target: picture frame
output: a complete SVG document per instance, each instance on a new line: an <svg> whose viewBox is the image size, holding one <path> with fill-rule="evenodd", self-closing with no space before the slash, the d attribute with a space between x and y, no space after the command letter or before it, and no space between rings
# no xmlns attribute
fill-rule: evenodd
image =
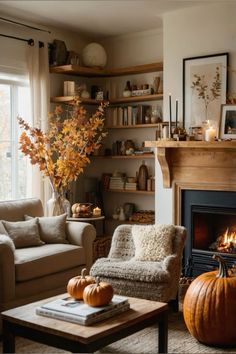
<svg viewBox="0 0 236 354"><path fill-rule="evenodd" d="M219 138L222 139L230 139L235 140L236 138L236 105L234 104L223 104L221 107L221 115L219 133Z"/></svg>
<svg viewBox="0 0 236 354"><path fill-rule="evenodd" d="M219 128L221 109L221 105L226 103L226 97L228 81L228 61L229 53L222 53L218 54L213 54L209 55L186 58L183 59L183 127L188 131L190 127L201 127L205 121L210 120L213 125ZM203 91L200 91L200 84L205 84L205 97ZM215 98L213 95L211 88L214 88ZM218 82L216 79L217 76Z"/></svg>

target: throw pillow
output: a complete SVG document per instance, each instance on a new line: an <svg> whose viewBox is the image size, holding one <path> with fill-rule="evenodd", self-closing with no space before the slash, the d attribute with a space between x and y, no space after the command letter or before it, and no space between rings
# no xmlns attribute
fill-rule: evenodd
<svg viewBox="0 0 236 354"><path fill-rule="evenodd" d="M0 243L4 243L7 244L12 250L14 254L15 251L15 247L14 243L10 237L8 235L4 234L0 234Z"/></svg>
<svg viewBox="0 0 236 354"><path fill-rule="evenodd" d="M5 234L6 235L7 234L6 230L3 225L1 220L0 222L0 234L4 235Z"/></svg>
<svg viewBox="0 0 236 354"><path fill-rule="evenodd" d="M67 214L61 214L63 215L48 217L37 217L37 218L39 222L39 231L41 240L48 244L63 243L69 243L66 239L66 222ZM29 220L34 218L33 217L26 215L25 216L25 220Z"/></svg>
<svg viewBox="0 0 236 354"><path fill-rule="evenodd" d="M134 259L140 261L161 261L168 255L172 254L173 248L173 240L175 233L175 229L174 225L169 225L157 224L155 225L134 225L132 228L132 235L135 247L135 254Z"/></svg>
<svg viewBox="0 0 236 354"><path fill-rule="evenodd" d="M38 227L38 221L39 220L35 219L34 220L24 221L8 222L10 221L2 221L3 224L8 234L14 242L15 248L22 248L34 246L39 246L45 243L40 240L40 239Z"/></svg>

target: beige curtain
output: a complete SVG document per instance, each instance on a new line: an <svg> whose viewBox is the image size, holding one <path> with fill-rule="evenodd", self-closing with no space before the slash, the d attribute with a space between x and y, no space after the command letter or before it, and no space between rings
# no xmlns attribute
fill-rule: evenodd
<svg viewBox="0 0 236 354"><path fill-rule="evenodd" d="M28 65L31 94L32 125L35 127L39 127L45 131L47 128L48 120L48 116L50 101L49 94L50 96L49 83L49 71L48 48L47 43L44 43L44 46L40 46L38 41L34 40L34 45L28 47ZM42 202L46 212L46 201L51 197L49 188L47 180L43 178L42 174L40 173L38 165L32 167L32 196L39 198Z"/></svg>

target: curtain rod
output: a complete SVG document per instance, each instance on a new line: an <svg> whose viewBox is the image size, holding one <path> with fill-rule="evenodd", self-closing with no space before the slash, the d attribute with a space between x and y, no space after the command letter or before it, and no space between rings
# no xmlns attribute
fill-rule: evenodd
<svg viewBox="0 0 236 354"><path fill-rule="evenodd" d="M35 43L33 39L32 38L30 39L26 39L18 37L8 35L2 34L0 32L0 36L4 37L18 40L23 41L28 43L28 45L33 46L34 46ZM39 42L39 48L40 48L44 47L44 43L40 41Z"/></svg>
<svg viewBox="0 0 236 354"><path fill-rule="evenodd" d="M8 22L22 26L36 30L44 32L51 33L51 31L42 29L28 25L24 24L20 22L14 21L9 19L3 18L5 17L0 17L0 20L7 22Z"/></svg>

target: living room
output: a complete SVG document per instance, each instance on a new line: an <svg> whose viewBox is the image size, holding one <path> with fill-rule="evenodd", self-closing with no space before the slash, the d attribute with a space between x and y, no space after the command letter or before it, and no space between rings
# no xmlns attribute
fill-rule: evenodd
<svg viewBox="0 0 236 354"><path fill-rule="evenodd" d="M46 6L56 6L56 2L42 2L44 13L39 14L34 8L34 3L38 5L37 1L30 2L29 6L25 8L27 1L0 1L1 17L42 29L42 31L0 20L1 34L21 38L38 40L45 43L52 43L55 39L63 41L66 45L67 50L81 54L84 47L91 42L100 43L105 49L107 56L107 69L130 67L163 62L163 99L157 102L161 106L163 120L168 121L170 116L170 93L172 100L172 115L176 114L174 104L178 99L178 118L181 125L185 114L185 126L188 133L191 125L190 118L184 111L183 74L183 63L185 59L228 54L228 67L227 73L228 81L227 94L234 95L236 88L235 65L236 51L235 42L236 32L235 23L236 3L232 1L191 1L191 7L187 1L168 1L167 9L160 12L157 4L164 6L165 1L96 1L76 2L77 7L81 2L81 12L89 24L80 29L80 18L78 14L77 26L72 29L72 23L63 24L61 19L53 24L53 8ZM200 152L200 158L193 162L195 154L191 149L190 156L182 150L180 156L186 160L180 160L178 147L163 146L164 155L147 162L148 168L155 177L155 195L134 196L131 201L142 208L155 210L155 221L162 224L182 224L182 201L186 190L200 190L229 192L232 200L236 192L234 163L235 159L235 146L232 140L232 149L223 147L219 154L226 154L220 157L215 147L210 151L203 148ZM22 41L0 36L1 49L0 66L17 68L25 70L28 45ZM85 168L85 172L79 178L79 182L74 186L71 204L79 202L81 197L79 188L83 183L83 175L100 177L107 164L107 160L98 166L97 162ZM48 104L51 97L59 97L63 95L63 81L72 80L72 75L59 75L54 73L48 74L50 85L48 92ZM27 197L40 197L45 208L46 202L50 197L50 188L42 193L39 187L35 191L34 186L27 189ZM152 142L151 149L156 152L156 138L150 127L150 136L146 137L144 130L140 129L138 133L140 141ZM120 205L124 196L108 195L109 212L113 213L112 204ZM100 32L100 25L106 17L110 17L114 24ZM94 15L94 4L98 10L99 20L94 24L89 18L89 14ZM116 161L111 163L112 168L109 172L122 169L122 162ZM132 76L127 75L117 81L121 89ZM142 77L151 83L156 75L148 73ZM153 15L149 22L145 18L147 6ZM67 1L59 10L67 16L65 8L71 2ZM130 170L137 171L137 160L130 165ZM115 16L122 13L117 30ZM35 178L38 178L37 165L34 169ZM219 126L221 111L216 118ZM229 208L236 208L230 201ZM216 165L212 162L217 154ZM95 80L100 86L101 79ZM174 159L169 159L173 151ZM224 173L222 168L223 162L225 164ZM114 132L119 140L119 133ZM1 182L2 191L5 184ZM90 83L91 79L82 82ZM132 134L130 133L130 138L135 139Z"/></svg>

